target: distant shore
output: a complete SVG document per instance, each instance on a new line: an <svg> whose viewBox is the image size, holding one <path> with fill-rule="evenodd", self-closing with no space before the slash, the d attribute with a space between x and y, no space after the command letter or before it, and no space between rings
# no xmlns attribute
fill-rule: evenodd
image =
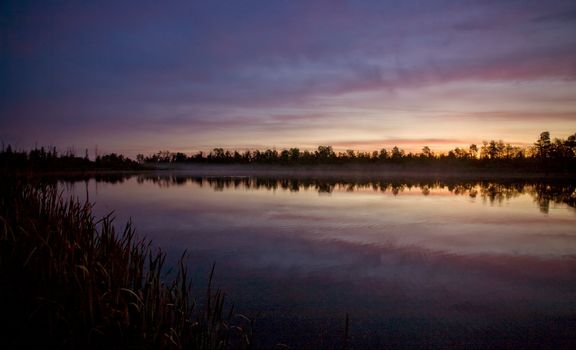
<svg viewBox="0 0 576 350"><path fill-rule="evenodd" d="M191 165L177 165L163 166L147 171L158 175L168 173L197 176L259 176L282 177L306 177L367 179L372 178L464 178L468 179L481 178L524 179L557 178L564 179L575 178L576 172L545 172L538 170L529 171L524 169L496 168L449 167L378 164L332 164L310 165L271 165L249 164L230 165L226 164L218 165L214 164L208 165L195 164Z"/></svg>
<svg viewBox="0 0 576 350"><path fill-rule="evenodd" d="M505 168L448 167L412 165L368 164L329 164L307 165L279 165L245 164L161 164L156 166L148 166L138 170L130 169L65 169L61 170L55 169L19 171L12 173L21 176L89 177L108 176L133 176L137 175L160 176L238 177L308 178L354 180L393 179L452 179L475 180L505 179L516 180L536 180L540 179L555 180L569 180L576 179L576 172L547 171Z"/></svg>

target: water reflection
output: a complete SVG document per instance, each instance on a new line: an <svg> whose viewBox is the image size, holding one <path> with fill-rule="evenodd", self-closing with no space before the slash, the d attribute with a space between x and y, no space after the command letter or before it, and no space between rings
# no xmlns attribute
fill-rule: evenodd
<svg viewBox="0 0 576 350"><path fill-rule="evenodd" d="M175 186L184 186L192 184L209 187L216 191L222 191L230 189L263 190L273 191L280 190L293 192L314 190L321 194L329 194L335 191L345 191L349 192L360 191L388 192L396 196L407 190L419 189L423 195L427 196L438 190L446 190L455 195L468 196L472 198L480 197L492 204L501 204L506 201L524 194L530 195L538 205L541 213L548 213L552 204L565 204L571 207L576 207L576 183L557 181L553 182L506 180L502 181L465 181L453 179L440 181L434 180L427 181L417 180L358 180L354 181L316 178L282 178L260 177L207 177L178 175L149 175L145 174L131 175L104 175L100 174L90 178L98 182L115 183L122 183L134 177L139 184L152 183L164 188ZM69 177L64 180L71 182L88 181L88 177Z"/></svg>
<svg viewBox="0 0 576 350"><path fill-rule="evenodd" d="M242 313L257 316L256 329L261 348L271 348L280 341L299 349L337 349L345 313L351 314L351 342L357 349L504 348L569 348L576 341L573 330L576 323L576 235L575 186L570 182L425 180L391 179L353 180L314 178L230 177L137 174L132 176L66 179L62 184L78 194L89 193L101 215L114 210L120 224L131 216L138 230L177 259L185 248L190 252L190 264L195 286L203 286L212 262L216 262L217 280Z"/></svg>

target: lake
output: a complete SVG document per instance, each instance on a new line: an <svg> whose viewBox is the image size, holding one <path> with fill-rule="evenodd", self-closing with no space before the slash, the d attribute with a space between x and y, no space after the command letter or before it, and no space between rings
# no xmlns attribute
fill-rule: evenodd
<svg viewBox="0 0 576 350"><path fill-rule="evenodd" d="M224 290L238 313L255 318L254 335L257 345L268 349L281 342L297 349L342 348L346 315L349 315L349 341L354 349L515 348L553 349L572 348L576 343L576 188L574 181L551 182L503 180L491 181L447 179L345 179L317 177L199 176L183 173L153 173L122 176L102 176L81 181L59 181L61 187L84 200L87 194L99 217L113 211L119 227L131 218L139 234L147 237L168 254L168 264L175 264L185 249L189 255L187 260L193 279L193 292L202 298L210 270L215 262L214 285Z"/></svg>

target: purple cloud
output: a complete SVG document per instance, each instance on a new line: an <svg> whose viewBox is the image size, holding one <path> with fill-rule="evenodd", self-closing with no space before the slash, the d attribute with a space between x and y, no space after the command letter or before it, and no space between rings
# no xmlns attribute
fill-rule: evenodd
<svg viewBox="0 0 576 350"><path fill-rule="evenodd" d="M169 137L171 125L184 125L207 134L226 126L245 125L257 128L280 124L289 130L293 125L316 127L323 118L328 122L334 120L334 111L343 106L342 97L365 93L378 94L385 100L394 101L400 91L418 93L419 89L460 82L483 84L543 81L563 81L572 90L576 76L576 40L573 35L576 24L572 19L576 7L570 1L514 3L497 1L488 2L408 1L340 1L280 2L254 1L223 3L204 1L181 1L162 6L152 1L83 3L73 2L20 2L3 3L0 43L3 54L0 58L0 127L0 138L12 140L14 135L29 143L47 130L60 134L62 142L69 142L66 133L89 134L114 127L133 134L158 126ZM574 127L574 119L566 118L566 128ZM349 116L362 113L358 107ZM422 100L423 106L435 102ZM572 108L566 100L561 106ZM553 86L550 91L561 91Z"/></svg>

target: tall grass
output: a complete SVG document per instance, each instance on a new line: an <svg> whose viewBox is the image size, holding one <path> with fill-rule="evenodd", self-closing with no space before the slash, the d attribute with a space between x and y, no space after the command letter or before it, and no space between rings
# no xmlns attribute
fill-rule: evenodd
<svg viewBox="0 0 576 350"><path fill-rule="evenodd" d="M251 347L250 321L224 309L224 294L219 290L213 290L211 272L202 308L191 298L189 281L183 257L180 261L175 278L168 282L163 281L165 254L153 249L149 241L137 237L129 221L121 232L116 231L110 216L97 220L93 217L91 204L72 199L64 199L55 186L37 186L6 178L0 186L0 302L2 327L1 348L37 345L71 349L78 348L215 349L241 348L246 349Z"/></svg>

